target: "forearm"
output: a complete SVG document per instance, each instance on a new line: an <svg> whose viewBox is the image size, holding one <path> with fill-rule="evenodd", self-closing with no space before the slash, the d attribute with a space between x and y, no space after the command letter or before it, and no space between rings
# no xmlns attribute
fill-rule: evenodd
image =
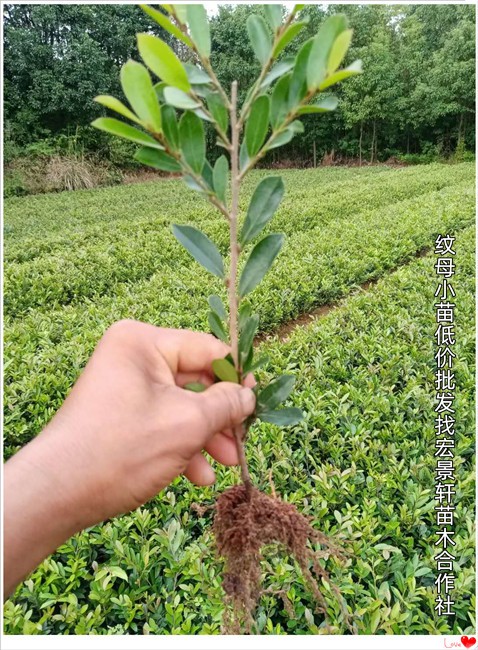
<svg viewBox="0 0 478 650"><path fill-rule="evenodd" d="M70 537L85 526L85 510L78 507L78 496L73 488L77 477L68 470L64 451L52 431L46 430L40 436L25 447L6 463L4 470L4 591L5 598L13 591L17 584L45 558Z"/></svg>

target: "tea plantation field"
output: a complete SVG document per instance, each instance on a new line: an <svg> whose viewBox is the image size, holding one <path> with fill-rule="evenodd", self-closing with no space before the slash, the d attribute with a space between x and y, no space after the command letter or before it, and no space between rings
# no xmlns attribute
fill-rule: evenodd
<svg viewBox="0 0 478 650"><path fill-rule="evenodd" d="M317 527L340 540L350 554L344 562L327 561L325 565L339 588L359 634L449 634L474 633L474 585L474 166L464 164L362 169L331 168L282 172L287 193L270 229L287 233L284 251L252 298L268 340L260 344L272 360L261 376L289 372L298 376L292 402L307 412L304 422L285 430L263 423L255 427L249 445L251 470L257 484L266 491L274 490L314 518ZM228 238L225 226L206 203L175 179L122 187L11 199L5 203L5 453L8 457L39 432L59 406L106 328L120 318L134 318L165 326L207 329L207 295L224 289L192 262L170 233L170 222L195 222L227 251ZM219 634L223 602L219 561L214 557L210 510L201 517L191 509L192 502L212 503L215 494L239 479L236 468L219 468L217 485L198 489L181 478L142 509L77 534L42 564L4 605L5 631L10 634ZM455 618L438 617L434 611L434 383L434 242L438 233L456 233L456 402L456 563ZM258 626L263 634L318 634L327 632L293 562L274 551L264 561L270 591L285 589L296 616L290 618L280 597L265 595L258 610ZM295 329L285 343L273 334L279 325L315 307L340 299L341 305L321 319ZM339 605L324 582L331 631L347 632ZM258 181L266 172L252 173L242 207ZM371 278L380 280L365 293L358 286Z"/></svg>

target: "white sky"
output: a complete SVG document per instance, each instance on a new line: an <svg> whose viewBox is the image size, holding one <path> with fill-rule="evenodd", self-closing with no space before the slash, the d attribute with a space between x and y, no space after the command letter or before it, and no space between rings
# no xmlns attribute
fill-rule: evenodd
<svg viewBox="0 0 478 650"><path fill-rule="evenodd" d="M207 1L203 3L206 7L209 15L215 15L218 11L218 6L221 4L241 4L238 2L224 0L223 2L211 2ZM281 4L285 6L289 11L297 3L293 2L289 2L284 2L276 3ZM268 4L270 3L259 2L255 2L250 0L247 4Z"/></svg>

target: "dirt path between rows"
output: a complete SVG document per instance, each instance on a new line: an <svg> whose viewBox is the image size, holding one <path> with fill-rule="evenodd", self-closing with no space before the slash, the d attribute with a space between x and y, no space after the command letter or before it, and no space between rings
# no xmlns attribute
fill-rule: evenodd
<svg viewBox="0 0 478 650"><path fill-rule="evenodd" d="M296 328L309 325L314 321L323 317L333 310L343 306L350 297L366 291L378 283L381 279L403 267L408 265L415 259L426 256L431 249L431 245L420 249L415 253L413 257L403 264L399 264L392 268L385 274L375 278L366 281L359 285L356 285L351 293L345 295L335 301L319 306L311 311L303 313L291 320L285 322L273 331L259 334L253 344L258 345L270 338L278 337L278 341L285 342Z"/></svg>

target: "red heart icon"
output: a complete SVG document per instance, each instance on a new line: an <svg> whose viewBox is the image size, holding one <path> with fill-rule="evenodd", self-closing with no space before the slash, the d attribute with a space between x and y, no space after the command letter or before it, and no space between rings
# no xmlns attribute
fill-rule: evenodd
<svg viewBox="0 0 478 650"><path fill-rule="evenodd" d="M476 644L476 638L474 637L462 636L461 638L461 642L465 647L466 648L470 648L474 645Z"/></svg>

